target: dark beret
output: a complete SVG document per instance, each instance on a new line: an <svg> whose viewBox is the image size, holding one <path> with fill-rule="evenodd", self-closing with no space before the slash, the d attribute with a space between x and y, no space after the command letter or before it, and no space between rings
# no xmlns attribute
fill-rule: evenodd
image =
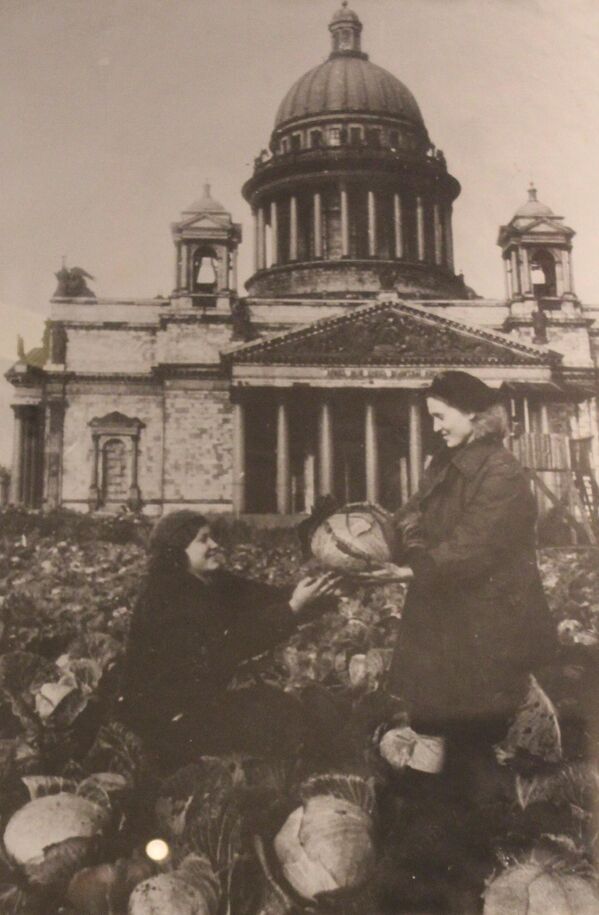
<svg viewBox="0 0 599 915"><path fill-rule="evenodd" d="M481 412L499 401L498 392L491 388L478 378L466 372L455 370L450 370L437 374L431 384L424 392L425 396L437 398L464 412Z"/></svg>

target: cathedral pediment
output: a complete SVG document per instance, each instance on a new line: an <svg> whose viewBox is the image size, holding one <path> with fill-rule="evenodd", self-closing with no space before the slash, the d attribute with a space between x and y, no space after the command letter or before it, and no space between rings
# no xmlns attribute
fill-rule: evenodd
<svg viewBox="0 0 599 915"><path fill-rule="evenodd" d="M384 302L359 308L343 315L324 319L298 329L291 330L265 340L254 341L239 348L225 357L234 364L316 366L536 366L550 365L560 360L558 355L551 351L517 342L502 334L475 328L429 312L424 307L392 302Z"/></svg>

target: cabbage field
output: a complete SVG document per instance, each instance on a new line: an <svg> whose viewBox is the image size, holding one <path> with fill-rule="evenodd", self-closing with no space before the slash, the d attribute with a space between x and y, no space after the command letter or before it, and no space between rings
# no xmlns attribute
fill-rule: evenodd
<svg viewBox="0 0 599 915"><path fill-rule="evenodd" d="M287 690L312 711L317 727L311 746L285 753L285 735L275 734L247 756L205 757L168 775L159 773L136 735L117 721L119 669L135 594L143 573L149 521L129 515L112 518L9 510L0 516L0 914L18 915L294 915L299 912L380 915L405 912L503 915L599 912L599 896L593 864L599 845L594 805L599 794L597 755L599 728L599 555L595 549L544 549L538 556L561 647L561 657L541 682L561 725L561 753L542 761L520 754L503 761L471 758L465 750L460 781L469 785L468 796L440 788L437 745L420 741L383 689L404 595L402 584L363 588L342 598L338 608L304 625L287 643L241 667L231 689L259 683L265 695L264 716L275 685ZM214 525L230 570L279 585L297 580L303 567L295 531L258 529L220 519ZM419 753L425 769L410 766Z"/></svg>

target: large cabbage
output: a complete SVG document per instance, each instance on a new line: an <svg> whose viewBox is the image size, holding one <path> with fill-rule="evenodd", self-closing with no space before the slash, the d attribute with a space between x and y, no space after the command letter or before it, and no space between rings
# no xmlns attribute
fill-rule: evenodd
<svg viewBox="0 0 599 915"><path fill-rule="evenodd" d="M129 915L215 915L219 903L220 889L218 881L208 860L202 856L189 854L174 871L157 875L137 884L129 899L128 910Z"/></svg>
<svg viewBox="0 0 599 915"><path fill-rule="evenodd" d="M484 896L484 915L599 915L599 891L596 882L585 876L556 868L544 868L541 864L523 863L509 868L489 883Z"/></svg>
<svg viewBox="0 0 599 915"><path fill-rule="evenodd" d="M359 573L368 571L393 560L397 551L397 536L392 515L377 505L369 503L350 503L322 521L311 536L310 549L312 554L322 566L334 571Z"/></svg>
<svg viewBox="0 0 599 915"><path fill-rule="evenodd" d="M305 899L316 900L321 893L356 889L368 880L374 866L374 851L372 809L374 802L371 786L359 777L332 774L314 777L303 785L301 791L303 804L291 813L274 839L274 849L283 874L290 885Z"/></svg>

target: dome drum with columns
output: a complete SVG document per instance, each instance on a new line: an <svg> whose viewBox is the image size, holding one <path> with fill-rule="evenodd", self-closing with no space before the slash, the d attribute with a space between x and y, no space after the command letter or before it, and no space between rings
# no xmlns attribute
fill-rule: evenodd
<svg viewBox="0 0 599 915"><path fill-rule="evenodd" d="M356 14L344 6L330 23L333 47L329 59L300 78L291 88L280 105L270 143L271 154L258 158L253 176L242 189L253 210L255 223L255 272L246 285L250 295L343 294L357 287L366 295L374 295L385 289L394 289L402 295L465 297L463 282L453 274L452 205L461 190L458 182L448 174L444 157L432 147L420 110L410 91L396 77L369 61L360 48L361 24Z"/></svg>
<svg viewBox="0 0 599 915"><path fill-rule="evenodd" d="M172 226L175 274L172 295L145 300L99 299L82 291L54 297L43 346L20 354L8 377L13 386L15 422L11 501L33 507L62 505L80 510L117 511L124 505L156 515L185 505L207 512L284 517L310 511L319 495L333 494L341 501L371 500L396 509L416 492L426 458L437 446L420 394L438 371L452 367L470 371L499 390L510 416L510 446L545 485L538 496L541 513L571 500L573 460L581 480L599 472L599 428L596 399L599 356L599 307L583 306L573 290L572 231L530 188L528 200L498 232L507 286L504 299L481 299L453 272L452 207L461 189L432 145L415 98L397 78L369 61L361 46L362 25L345 3L330 21L331 56L293 84L280 105L268 151L263 152L242 192L254 211L255 268L242 299L237 294L237 252L242 230L207 187Z"/></svg>

